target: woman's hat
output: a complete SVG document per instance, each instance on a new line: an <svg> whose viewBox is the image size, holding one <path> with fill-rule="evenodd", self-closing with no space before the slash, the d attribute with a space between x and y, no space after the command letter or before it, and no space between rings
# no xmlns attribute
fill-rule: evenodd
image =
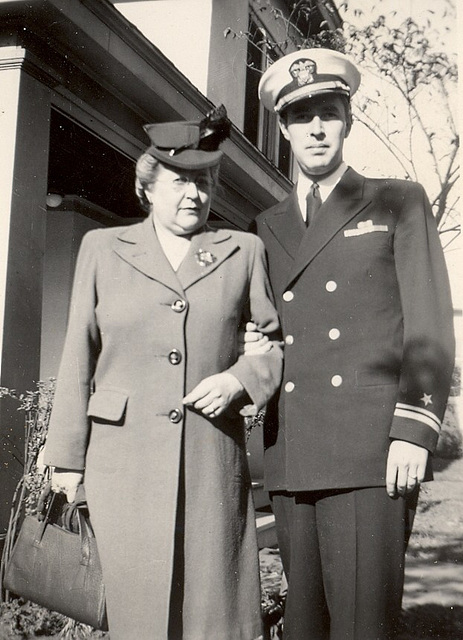
<svg viewBox="0 0 463 640"><path fill-rule="evenodd" d="M218 149L220 143L229 136L231 126L224 106L221 105L211 111L199 122L184 121L149 124L143 126L151 141L151 146L145 151L165 164L172 167L192 170L212 167L218 164L224 153Z"/></svg>
<svg viewBox="0 0 463 640"><path fill-rule="evenodd" d="M314 48L296 51L281 58L271 65L264 73L259 84L259 97L266 108L279 113L292 103L323 93L340 93L351 97L359 87L361 76L356 66L342 53L332 50L320 48Z"/></svg>

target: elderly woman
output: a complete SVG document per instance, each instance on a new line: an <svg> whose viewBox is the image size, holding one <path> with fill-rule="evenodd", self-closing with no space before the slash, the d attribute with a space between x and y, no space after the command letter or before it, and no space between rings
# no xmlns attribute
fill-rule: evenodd
<svg viewBox="0 0 463 640"><path fill-rule="evenodd" d="M111 640L252 640L261 635L259 574L255 524L242 414L257 412L274 393L280 381L282 354L277 342L279 327L267 279L263 247L258 237L242 232L210 228L206 225L221 154L217 145L227 134L227 122L223 111L199 123L184 122L146 125L151 145L138 161L136 169L136 190L150 217L135 226L90 231L83 240L77 264L68 329L45 453L45 463L54 467L52 489L73 498L78 485L83 481L103 568ZM244 358L238 351L238 328L251 318L273 347L263 354Z"/></svg>

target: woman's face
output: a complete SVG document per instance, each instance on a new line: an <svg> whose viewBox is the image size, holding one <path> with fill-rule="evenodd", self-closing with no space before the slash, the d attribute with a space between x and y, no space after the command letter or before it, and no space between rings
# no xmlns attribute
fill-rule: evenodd
<svg viewBox="0 0 463 640"><path fill-rule="evenodd" d="M175 170L159 164L154 181L145 191L147 197L151 204L151 212L155 221L167 230L176 235L186 236L194 233L206 223L209 213L213 183L210 169L194 170Z"/></svg>

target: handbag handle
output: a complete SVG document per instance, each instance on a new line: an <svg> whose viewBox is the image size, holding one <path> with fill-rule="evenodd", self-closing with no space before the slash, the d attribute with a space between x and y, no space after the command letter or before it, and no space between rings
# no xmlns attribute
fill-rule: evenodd
<svg viewBox="0 0 463 640"><path fill-rule="evenodd" d="M74 514L77 512L77 519L79 527L79 533L81 545L81 559L80 564L86 566L90 564L91 549L90 538L94 538L94 534L86 513L87 509L87 503L81 500L70 504L64 516L64 528L72 534L71 522ZM37 531L33 544L37 547L41 544L47 525L53 525L53 508L57 494L53 492L46 508L45 514ZM45 498L49 496L50 492L46 486L43 493Z"/></svg>
<svg viewBox="0 0 463 640"><path fill-rule="evenodd" d="M76 506L77 510L79 526L79 531L81 542L81 559L80 564L86 566L90 564L91 551L90 538L94 537L93 531L87 517L84 512L86 510L81 506Z"/></svg>

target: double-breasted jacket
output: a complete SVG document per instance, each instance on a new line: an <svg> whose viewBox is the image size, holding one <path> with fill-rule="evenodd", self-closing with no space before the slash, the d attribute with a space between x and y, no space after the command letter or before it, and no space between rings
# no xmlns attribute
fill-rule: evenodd
<svg viewBox="0 0 463 640"><path fill-rule="evenodd" d="M266 272L263 243L253 235L236 231L210 229L196 235L181 266L175 273L160 247L151 219L129 227L91 231L84 237L77 263L68 328L45 453L45 463L70 469L85 469L86 493L101 558L106 589L111 638L124 640L145 638L166 639L173 610L183 616L184 637L193 639L250 640L260 634L260 609L255 522L246 456L244 426L236 405L215 420L182 406L182 398L207 376L228 370L240 380L256 408L262 407L275 391L281 378L282 354L277 342L268 354L252 357L238 356L238 326L251 317L271 340L279 338L279 324ZM172 599L183 591L184 597L174 610Z"/></svg>
<svg viewBox="0 0 463 640"><path fill-rule="evenodd" d="M453 317L446 266L430 204L421 185L407 181L365 178L349 167L306 231L297 203L295 191L284 201L257 217L257 231L266 246L271 281L283 330L285 343L284 376L280 394L267 410L265 437L265 468L267 489L296 491L384 485L387 454L391 439L401 439L421 445L434 452L449 391L454 356Z"/></svg>

